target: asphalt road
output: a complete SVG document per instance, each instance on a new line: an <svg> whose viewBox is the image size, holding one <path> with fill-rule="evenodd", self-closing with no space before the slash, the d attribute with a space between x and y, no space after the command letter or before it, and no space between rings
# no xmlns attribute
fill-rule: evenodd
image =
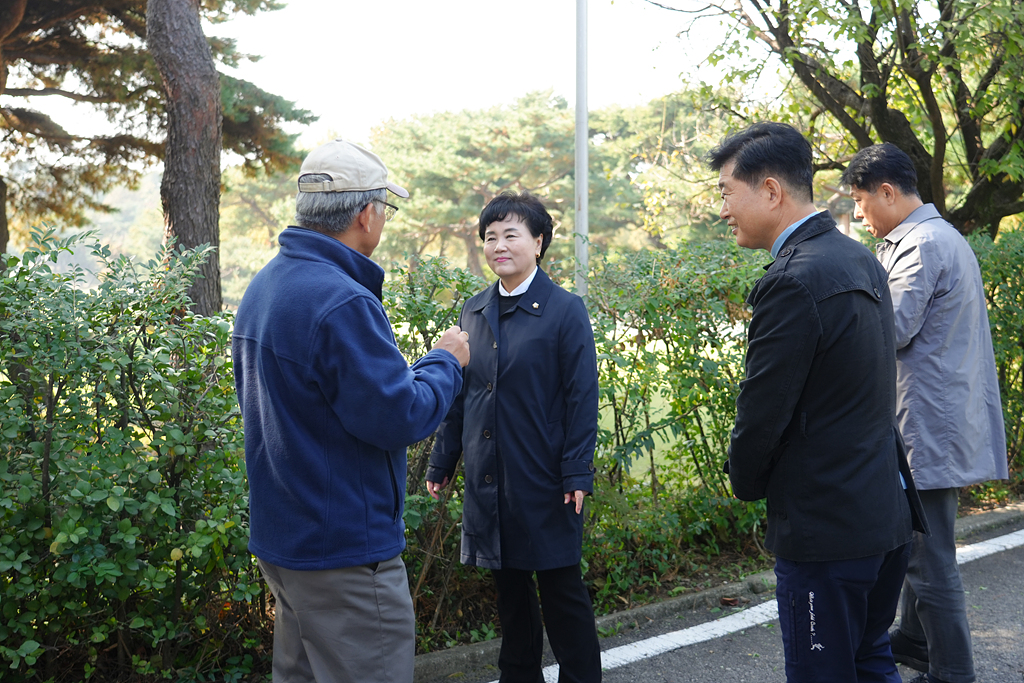
<svg viewBox="0 0 1024 683"><path fill-rule="evenodd" d="M978 683L1024 683L1024 547L1017 547L980 558L961 565L972 632ZM724 682L785 683L784 664L779 624L777 619L605 670L604 683L719 683ZM652 638L702 625L713 626L717 620L744 610L702 605L695 609L678 610L671 614L624 617L627 622L602 620L605 636L601 641L607 667L609 652L633 644L627 651L651 646ZM461 683L486 683L497 679L496 651L483 658L484 666L466 666L460 671L447 671L428 676L417 675L418 683L457 681ZM963 546L1002 536L1024 528L1024 520L1018 518L1010 525L965 537L958 544ZM745 610L775 599L769 592L756 595L751 593L740 599L751 601L741 607ZM908 681L918 674L915 670L899 667L903 680ZM546 670L548 680L555 681L554 671ZM545 664L554 664L548 653Z"/></svg>
<svg viewBox="0 0 1024 683"><path fill-rule="evenodd" d="M975 654L975 668L979 683L1024 683L1024 547L980 559L965 565L962 569L967 596ZM740 681L764 683L784 683L785 678L781 639L778 634L778 620L708 642L682 648L604 673L604 683L664 683ZM899 667L903 680L908 681L919 673Z"/></svg>
<svg viewBox="0 0 1024 683"><path fill-rule="evenodd" d="M967 598L978 683L1024 683L1024 546L1014 549L976 560L961 567ZM785 683L784 664L778 621L774 620L724 637L680 649L605 672L604 683L706 683L734 682ZM915 670L899 667L903 680L908 681L918 674ZM702 615L692 615L697 619L717 616L706 612ZM675 624L665 626L679 628Z"/></svg>

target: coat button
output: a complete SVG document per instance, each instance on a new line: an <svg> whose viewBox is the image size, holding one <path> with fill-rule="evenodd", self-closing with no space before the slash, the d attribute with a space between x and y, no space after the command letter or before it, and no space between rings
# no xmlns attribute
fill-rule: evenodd
<svg viewBox="0 0 1024 683"><path fill-rule="evenodd" d="M793 251L789 248L785 248L780 255L782 257L789 256L792 252Z"/></svg>
<svg viewBox="0 0 1024 683"><path fill-rule="evenodd" d="M588 468L590 472L594 472L595 471L595 467L592 461L588 464Z"/></svg>
<svg viewBox="0 0 1024 683"><path fill-rule="evenodd" d="M488 382L486 386L488 391L492 391L493 387L492 383Z"/></svg>
<svg viewBox="0 0 1024 683"><path fill-rule="evenodd" d="M873 290L876 297L880 298L880 294L878 289L876 286Z"/></svg>
<svg viewBox="0 0 1024 683"><path fill-rule="evenodd" d="M493 479L491 475L486 475L485 478L484 477L486 483L492 483Z"/></svg>
<svg viewBox="0 0 1024 683"><path fill-rule="evenodd" d="M496 341L492 343L492 348L497 349L498 345L497 345Z"/></svg>
<svg viewBox="0 0 1024 683"><path fill-rule="evenodd" d="M483 433L484 438L489 439L491 438L491 434L489 430L484 430Z"/></svg>

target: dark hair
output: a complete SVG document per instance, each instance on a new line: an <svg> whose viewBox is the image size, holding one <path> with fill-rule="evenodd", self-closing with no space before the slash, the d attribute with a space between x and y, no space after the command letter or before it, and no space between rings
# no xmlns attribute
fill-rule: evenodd
<svg viewBox="0 0 1024 683"><path fill-rule="evenodd" d="M910 196L920 196L917 187L918 177L912 159L903 151L891 143L871 145L859 151L851 160L841 177L841 183L859 189L874 193L882 183L888 183L898 189L902 194Z"/></svg>
<svg viewBox="0 0 1024 683"><path fill-rule="evenodd" d="M754 188L770 175L784 182L794 193L800 192L808 202L813 199L813 187L812 150L805 138L794 128L788 124L773 122L759 122L724 139L721 144L707 154L708 163L713 170L720 171L728 162L735 160L732 176Z"/></svg>
<svg viewBox="0 0 1024 683"><path fill-rule="evenodd" d="M551 242L553 231L553 220L542 202L535 196L527 192L519 194L510 191L506 191L493 198L482 210L479 221L479 235L482 241L487 228L491 223L504 221L510 214L519 217L526 225L534 238L543 236L540 255L537 259L538 266Z"/></svg>

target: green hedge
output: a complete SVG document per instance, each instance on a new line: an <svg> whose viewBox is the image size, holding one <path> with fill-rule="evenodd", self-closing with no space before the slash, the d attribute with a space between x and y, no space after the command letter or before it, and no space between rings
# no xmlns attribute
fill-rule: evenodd
<svg viewBox="0 0 1024 683"><path fill-rule="evenodd" d="M1019 495L1024 493L1024 454L1021 449L1024 436L1024 223L1002 232L995 243L988 235L973 235L969 240L978 258L986 293L1006 430L1007 447L1010 464L1009 490ZM1000 482L978 487L998 498L1009 493Z"/></svg>
<svg viewBox="0 0 1024 683"><path fill-rule="evenodd" d="M74 246L49 232L36 234L37 246L18 258L8 257L0 286L0 427L4 436L0 461L0 657L0 677L16 680L105 680L130 674L162 674L169 677L234 679L247 674L259 657L266 597L247 551L247 490L242 463L242 439L229 359L230 318L203 319L186 314L185 288L206 252L174 257L170 252L141 270L96 248L107 272L97 290L80 289L82 273L59 274L54 267L60 253Z"/></svg>

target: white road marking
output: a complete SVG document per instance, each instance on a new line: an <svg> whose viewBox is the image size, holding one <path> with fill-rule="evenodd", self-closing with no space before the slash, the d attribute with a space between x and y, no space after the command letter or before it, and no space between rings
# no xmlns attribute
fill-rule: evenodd
<svg viewBox="0 0 1024 683"><path fill-rule="evenodd" d="M776 619L778 615L776 601L770 601L699 626L681 630L618 647L602 652L602 668L607 669L615 668L676 649L720 637ZM545 668L545 679L547 680L547 669L553 669L553 680L557 680L557 665Z"/></svg>
<svg viewBox="0 0 1024 683"><path fill-rule="evenodd" d="M995 553L1004 551L1024 545L1024 529L1016 532L986 541L983 541L957 549L957 558L958 564L963 564Z"/></svg>
<svg viewBox="0 0 1024 683"><path fill-rule="evenodd" d="M621 646L602 652L602 669L608 670L620 667L677 649L723 636L778 619L777 603L772 600L722 618L692 627ZM958 564L963 564L1002 551L1024 546L1024 530L956 549ZM543 668L544 683L558 683L558 664Z"/></svg>

